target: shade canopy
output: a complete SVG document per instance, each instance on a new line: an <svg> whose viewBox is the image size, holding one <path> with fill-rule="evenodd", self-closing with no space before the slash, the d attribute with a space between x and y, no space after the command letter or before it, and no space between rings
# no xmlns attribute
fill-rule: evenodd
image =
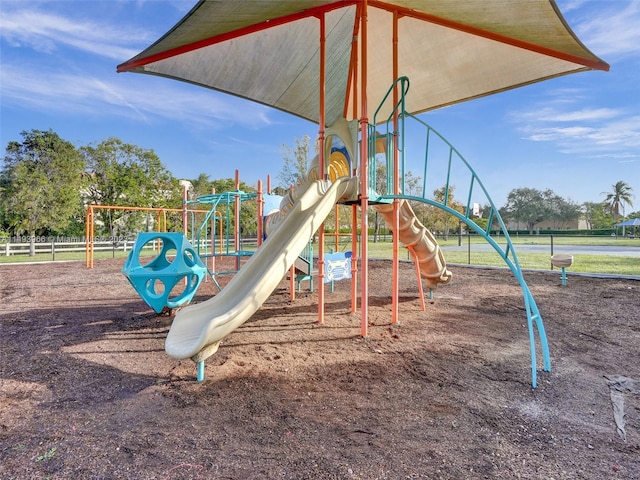
<svg viewBox="0 0 640 480"><path fill-rule="evenodd" d="M360 117L362 65L366 64L366 87L369 109L375 109L396 76L408 76L411 82L411 94L407 100L406 111L418 113L570 73L591 69L608 70L609 66L588 50L570 29L553 0L475 0L453 1L431 0L270 0L200 0L180 22L154 44L117 68L119 72L130 71L174 78L245 98L285 111L314 122L319 121L321 23L326 41L325 124L330 125L343 116L348 119ZM366 59L362 54L362 43L366 43Z"/></svg>
<svg viewBox="0 0 640 480"><path fill-rule="evenodd" d="M623 222L615 224L616 227L636 226L640 226L640 218L635 218L633 219L627 220Z"/></svg>

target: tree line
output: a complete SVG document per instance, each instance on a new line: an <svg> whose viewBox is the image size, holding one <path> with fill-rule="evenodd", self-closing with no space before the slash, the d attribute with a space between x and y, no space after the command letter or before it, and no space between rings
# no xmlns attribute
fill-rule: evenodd
<svg viewBox="0 0 640 480"><path fill-rule="evenodd" d="M632 187L623 181L619 181L612 185L610 191L601 193L605 198L599 202L585 202L580 204L564 198L549 189L543 191L531 188L517 188L508 193L507 202L504 207L500 209L500 213L504 220L518 222L532 234L537 224L545 222L550 229L557 230L567 229L580 219L584 220L588 230L612 230L624 215L625 208L634 206L632 201L634 197ZM640 218L640 211L629 213L630 218Z"/></svg>
<svg viewBox="0 0 640 480"><path fill-rule="evenodd" d="M21 132L22 141L12 141L8 143L0 172L0 236L12 236L27 235L31 240L31 252L35 251L34 238L45 236L83 236L85 232L85 214L87 205L129 206L174 209L182 209L183 187L161 161L153 150L125 143L117 138L111 137L97 143L76 147L53 131L30 130ZM115 238L143 230L150 217L142 213L122 210L96 210L96 235L105 235ZM235 180L229 179L210 180L206 174L201 174L190 182L189 198L193 199L215 191L219 193L235 190ZM182 229L182 216L178 214L167 217L168 229ZM240 224L247 230L255 229L255 216L250 220L245 212ZM247 192L256 191L242 182L239 189Z"/></svg>
<svg viewBox="0 0 640 480"><path fill-rule="evenodd" d="M86 206L91 204L181 209L183 187L152 150L125 143L114 137L78 148L52 131L31 130L21 132L22 141L12 141L7 145L0 176L0 236L28 235L32 240L38 236L84 236ZM607 192L603 192L603 201L578 204L549 190L542 191L531 188L517 188L511 191L500 213L505 221L514 222L533 232L536 225L544 221L561 230L582 216L590 229L609 229L625 215L625 208L633 206L633 190L625 181L619 181ZM294 148L282 146L283 165L278 177L280 184L274 193L282 193L305 174L311 150L309 136L295 141ZM97 210L97 233L117 237L142 230L149 217L139 213L116 210ZM439 209L420 202L412 202L415 213L427 228L448 235L461 227L457 219ZM207 174L201 173L197 178L189 180L189 199L212 193L222 193L235 190L235 182L232 178L211 180ZM255 206L249 204L241 213L240 226L244 233L251 234L256 232ZM432 192L431 198L440 202L447 196L449 206L463 213L463 205L454 198L454 185L446 192L444 186ZM405 194L421 197L420 178L407 171L405 175ZM377 162L378 192L384 193L386 173L384 163ZM181 228L182 216L168 216L168 229ZM375 212L369 212L376 234L382 224ZM256 192L254 188L242 182L239 188L245 192ZM640 217L638 210L629 214L629 218ZM486 212L491 207L483 205L482 210Z"/></svg>
<svg viewBox="0 0 640 480"><path fill-rule="evenodd" d="M615 224L625 217L632 218L640 218L640 210L626 215L626 209L633 206L633 189L627 182L620 181L612 185L610 191L600 193L604 198L599 202L585 202L580 204L556 194L552 189L541 190L526 187L516 188L509 192L505 205L498 209L504 221L518 229L522 228L533 234L537 225L544 223L550 230L567 230L582 218L589 230L613 230ZM293 185L306 174L311 148L309 135L296 140L294 147L282 146L283 165L278 177L283 186ZM457 219L440 209L421 202L411 201L412 208L420 221L429 229L445 236L458 231L462 227ZM448 206L464 215L464 205L455 198L455 185L438 187L426 197L443 204L446 195ZM421 177L407 171L404 178L404 193L409 196L423 197ZM376 165L376 193L386 194L386 164L378 159ZM486 231L491 205L480 205L480 217L473 220ZM378 233L384 226L378 214L371 210L369 224L373 226L374 241L378 238ZM333 225L333 221L328 221L327 225ZM492 228L499 228L496 223Z"/></svg>

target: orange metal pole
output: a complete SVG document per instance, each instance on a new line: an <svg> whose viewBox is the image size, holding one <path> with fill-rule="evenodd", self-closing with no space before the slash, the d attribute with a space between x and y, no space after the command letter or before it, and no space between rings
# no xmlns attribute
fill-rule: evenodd
<svg viewBox="0 0 640 480"><path fill-rule="evenodd" d="M211 217L210 226L210 248L211 256L210 263L211 267L211 272L215 272L215 235L214 237L216 215L217 211L214 211ZM212 188L211 194L215 194L215 188Z"/></svg>
<svg viewBox="0 0 640 480"><path fill-rule="evenodd" d="M87 207L85 219L85 267L89 269L89 250L90 246L89 235L89 227L91 206L89 204Z"/></svg>
<svg viewBox="0 0 640 480"><path fill-rule="evenodd" d="M95 239L95 214L94 207L92 207L91 212L90 236L90 267L88 268L94 269L94 261Z"/></svg>
<svg viewBox="0 0 640 480"><path fill-rule="evenodd" d="M339 207L336 203L334 210L334 221L335 219L334 226L334 251L337 252L339 251L339 229L340 231L339 224L340 224L339 219Z"/></svg>
<svg viewBox="0 0 640 480"><path fill-rule="evenodd" d="M235 219L234 224L234 235L235 253L237 254L239 251L240 224L240 202L239 195L236 194L234 204L234 215ZM239 186L240 182L239 177L239 170L235 169L235 189L239 191ZM236 254L236 271L240 269L240 257Z"/></svg>
<svg viewBox="0 0 640 480"><path fill-rule="evenodd" d="M224 250L223 249L222 235L223 223L223 216L224 215L220 214L219 219L219 229L218 229L220 237L219 244L219 252L222 256Z"/></svg>
<svg viewBox="0 0 640 480"><path fill-rule="evenodd" d="M361 256L358 247L358 236L357 232L358 228L357 214L358 210L357 205L353 203L352 210L352 270L351 293L351 312L357 312L358 268L358 260ZM358 114L358 40L359 26L361 22L361 16L362 8L359 3L356 8L356 18L352 43L352 53L350 69L351 70L353 91L353 118L357 118ZM357 176L358 171L356 159L352 159L352 176Z"/></svg>
<svg viewBox="0 0 640 480"><path fill-rule="evenodd" d="M420 268L417 254L412 246L408 247L408 249L412 253L413 260L415 267L418 284L418 288L419 292L422 311L426 310L421 274L420 273Z"/></svg>
<svg viewBox="0 0 640 480"><path fill-rule="evenodd" d="M88 206L87 209L85 213L85 268L88 268L88 209L89 211Z"/></svg>
<svg viewBox="0 0 640 480"><path fill-rule="evenodd" d="M361 190L361 255L362 259L361 272L361 335L365 338L368 334L368 214L368 152L367 82L367 21L368 11L367 0L363 0L362 4L361 35L362 39L361 46L361 105L360 128L361 135L360 152L360 160L361 166L360 170Z"/></svg>
<svg viewBox="0 0 640 480"><path fill-rule="evenodd" d="M326 73L325 69L326 57L326 39L325 30L326 26L324 12L319 16L320 24L320 64L319 93L319 133L318 133L320 149L319 154L319 178L323 180L326 178L325 171L325 150L324 146L325 138L325 103ZM318 249L318 323L324 323L325 302L324 273L324 221L319 227Z"/></svg>
<svg viewBox="0 0 640 480"><path fill-rule="evenodd" d="M184 184L183 187L183 207L182 212L183 232L186 237L187 235L187 225L188 221L187 214L188 189L186 184Z"/></svg>
<svg viewBox="0 0 640 480"><path fill-rule="evenodd" d="M358 271L358 233L357 235L358 223L357 218L358 206L355 204L352 205L352 224L351 228L352 232L352 268L351 291L351 312L357 312L357 301Z"/></svg>
<svg viewBox="0 0 640 480"><path fill-rule="evenodd" d="M393 230L394 234L392 240L393 259L392 264L392 324L397 324L399 317L399 216L399 199L395 198L393 201ZM393 153L393 191L394 195L398 195L400 190L399 183L399 161L398 138L397 134L398 130L398 114L396 110L393 119L394 130ZM392 82L398 77L398 12L394 10L393 19L393 63ZM393 93L393 99L394 105L398 105L398 88L396 84Z"/></svg>
<svg viewBox="0 0 640 480"><path fill-rule="evenodd" d="M358 71L357 67L358 63L358 43L359 27L361 16L361 3L356 4L356 9L352 41L350 63L348 79L347 92L352 91L352 118L357 118L358 114L357 104L358 94L358 87L357 83L358 79ZM349 115L348 94L345 99L344 112L344 117L348 119Z"/></svg>
<svg viewBox="0 0 640 480"><path fill-rule="evenodd" d="M215 230L215 224L217 211L214 211L211 221L211 238L210 240L211 244L210 249L211 253L210 266L211 274L214 275L216 266L215 251L215 238L214 234Z"/></svg>
<svg viewBox="0 0 640 480"><path fill-rule="evenodd" d="M260 247L262 243L263 231L264 207L265 202L263 197L262 184L262 180L258 180L257 205L257 246Z"/></svg>
<svg viewBox="0 0 640 480"><path fill-rule="evenodd" d="M216 273L215 272L215 235L214 237L216 213L218 215L218 220L219 228L218 226L219 244L219 252L221 256L223 252L222 239L222 215L218 211L214 211L213 218L211 224L211 243L212 241L211 251L213 255L212 257L211 266L212 272ZM215 188L210 189L213 196L216 192Z"/></svg>

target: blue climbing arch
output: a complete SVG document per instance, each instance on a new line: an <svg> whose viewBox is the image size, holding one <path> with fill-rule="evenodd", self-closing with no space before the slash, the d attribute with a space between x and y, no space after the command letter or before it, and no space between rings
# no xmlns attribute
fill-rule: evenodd
<svg viewBox="0 0 640 480"><path fill-rule="evenodd" d="M537 387L536 331L540 345L544 371L550 371L551 366L547 339L542 318L535 301L526 282L515 250L506 227L494 203L478 176L464 157L439 133L415 115L406 112L405 103L410 83L408 77L400 77L391 86L376 112L369 127L369 186L377 186L376 165L380 158L376 154L376 142L385 142L386 184L382 191L370 192L370 196L379 202L391 201L396 198L422 202L445 211L482 237L491 245L504 261L521 287L527 316L531 358L532 386ZM417 171L422 173L423 185L412 192L405 190L398 194L393 194L394 151L398 151L399 185L406 185L406 172ZM450 197L450 190L466 185L466 204L463 214L455 209ZM490 207L486 227L479 225L473 218L473 204L479 202ZM391 114L385 118L378 118L382 105L389 100L395 88L398 100ZM443 187L442 199L427 198L426 193ZM496 232L496 226L500 244L491 234L492 228Z"/></svg>

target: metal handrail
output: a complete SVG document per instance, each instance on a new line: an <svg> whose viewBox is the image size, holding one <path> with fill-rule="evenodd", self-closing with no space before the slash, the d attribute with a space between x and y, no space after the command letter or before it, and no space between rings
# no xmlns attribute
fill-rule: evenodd
<svg viewBox="0 0 640 480"><path fill-rule="evenodd" d="M390 201L396 198L422 202L445 211L453 216L483 237L498 253L510 269L521 287L528 321L532 371L532 384L535 389L537 382L537 369L534 324L538 333L543 359L543 369L548 372L551 367L547 340L542 318L532 294L526 282L514 247L506 227L499 212L478 175L461 153L441 134L415 115L405 112L405 98L409 89L409 81L407 77L401 77L392 84L373 117L373 123L369 127L370 146L369 151L370 171L374 172L372 185L375 189L376 158L375 143L380 136L387 139L386 159L387 173L386 192L378 192L378 201ZM405 157L407 153L407 145L405 141L406 123L407 119L413 121L426 130L425 141L422 196L392 193L394 148L398 149L400 157L399 166L399 184L405 186ZM430 161L438 161L430 158L430 149L435 138L444 143L446 150L446 179L444 187L444 197L442 202L425 197ZM457 167L460 161L470 176L466 205L463 214L454 208L449 199L454 161ZM477 224L470 215L473 197L478 187L490 205L488 224L485 229ZM377 115L398 83L401 85L400 97L384 123L378 124ZM490 236L491 227L495 221L498 225L506 243L504 248ZM386 124L386 132L382 134L376 133L375 128ZM394 124L398 126L398 131L394 131ZM389 141L395 138L395 143Z"/></svg>

